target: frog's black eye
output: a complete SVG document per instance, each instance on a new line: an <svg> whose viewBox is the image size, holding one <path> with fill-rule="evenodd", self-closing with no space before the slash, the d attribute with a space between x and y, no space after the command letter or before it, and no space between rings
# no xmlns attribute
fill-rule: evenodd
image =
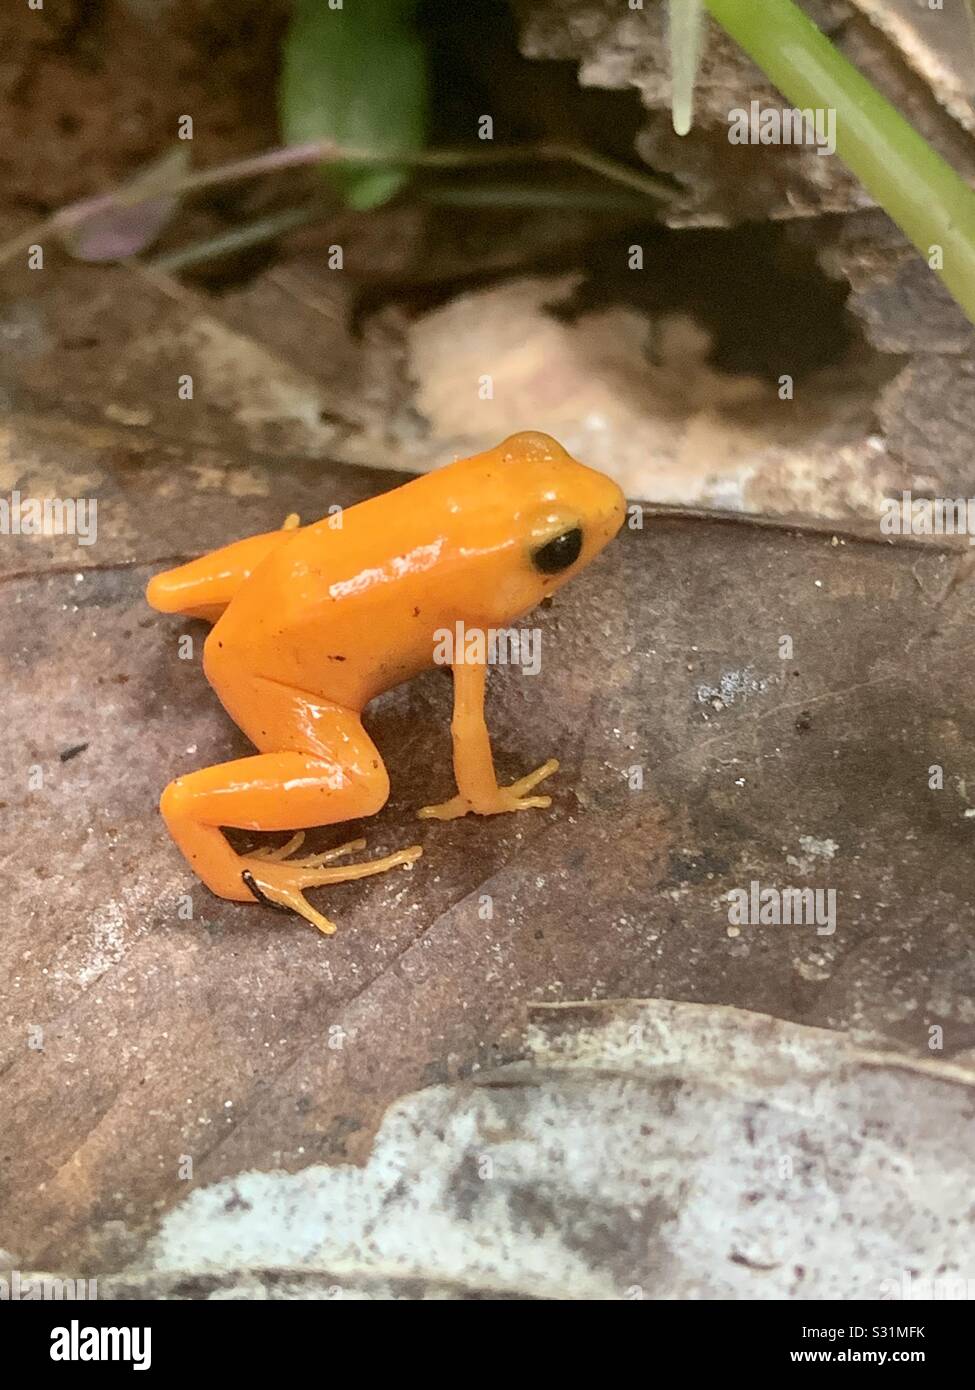
<svg viewBox="0 0 975 1390"><path fill-rule="evenodd" d="M578 559L582 549L583 535L581 528L574 527L551 540L534 552L532 559L535 568L543 574L554 574L559 573L570 567Z"/></svg>

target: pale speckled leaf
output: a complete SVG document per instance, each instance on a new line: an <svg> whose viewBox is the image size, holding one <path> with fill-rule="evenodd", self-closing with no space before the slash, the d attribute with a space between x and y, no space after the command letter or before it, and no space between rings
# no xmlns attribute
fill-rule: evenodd
<svg viewBox="0 0 975 1390"><path fill-rule="evenodd" d="M387 1110L366 1166L316 1166L294 1174L248 1172L192 1193L167 1216L138 1268L101 1281L101 1297L206 1297L374 1299L895 1299L951 1296L969 1272L970 1229L957 1215L967 1207L975 1168L975 1133L970 1122L975 1077L958 1067L863 1049L846 1037L734 1009L657 1000L535 1007L526 1059L469 1081L408 1096Z"/></svg>
<svg viewBox="0 0 975 1390"><path fill-rule="evenodd" d="M139 253L153 243L170 219L179 203L178 196L164 192L156 193L156 189L167 187L189 168L189 148L180 142L113 195L108 206L98 205L90 214L68 220L62 233L62 241L73 256L80 260L94 262L118 261Z"/></svg>

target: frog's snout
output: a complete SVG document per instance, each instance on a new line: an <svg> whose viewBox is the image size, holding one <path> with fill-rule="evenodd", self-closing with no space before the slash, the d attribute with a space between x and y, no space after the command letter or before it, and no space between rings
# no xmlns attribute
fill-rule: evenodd
<svg viewBox="0 0 975 1390"><path fill-rule="evenodd" d="M621 489L617 487L614 501L612 517L613 534L615 535L625 521L627 512L627 503L625 495Z"/></svg>
<svg viewBox="0 0 975 1390"><path fill-rule="evenodd" d="M604 533L606 543L615 536L622 526L626 518L626 511L627 505L626 498L621 488L611 479L607 477L604 481L606 485L605 496L600 511L600 530Z"/></svg>

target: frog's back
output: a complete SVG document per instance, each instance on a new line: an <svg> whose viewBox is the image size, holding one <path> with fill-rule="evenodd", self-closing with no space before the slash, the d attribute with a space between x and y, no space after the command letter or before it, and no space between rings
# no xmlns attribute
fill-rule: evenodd
<svg viewBox="0 0 975 1390"><path fill-rule="evenodd" d="M438 504L438 488L426 486L436 475L429 475L293 532L246 579L207 640L208 675L225 662L357 709L376 694L405 680L432 663L433 631L450 609L439 566L447 547L450 513Z"/></svg>
<svg viewBox="0 0 975 1390"><path fill-rule="evenodd" d="M273 548L242 585L207 641L207 671L217 686L217 662L232 660L237 668L355 708L432 664L437 631L460 620L472 628L503 626L531 609L601 548L621 523L623 500L618 486L572 459L553 439L530 432L515 436L492 449L410 481L399 488L298 530ZM535 562L556 541L571 542L567 563Z"/></svg>

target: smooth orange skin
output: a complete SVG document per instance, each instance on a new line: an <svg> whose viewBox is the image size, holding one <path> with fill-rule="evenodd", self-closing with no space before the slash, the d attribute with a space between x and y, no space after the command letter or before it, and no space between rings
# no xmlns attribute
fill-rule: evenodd
<svg viewBox="0 0 975 1390"><path fill-rule="evenodd" d="M526 613L586 566L617 532L625 515L624 495L609 478L576 462L549 436L530 432L513 436L495 448L410 481L400 488L304 527L252 537L153 578L146 592L151 607L214 620L204 651L204 670L226 710L262 753L177 779L163 794L162 809L174 837L204 881L219 895L246 902L256 896L242 879L242 857L233 852L218 827L278 830L333 823L372 814L385 803L389 788L383 761L358 718L368 701L433 665L436 629L504 627ZM454 667L458 701L452 728L461 806L448 814L511 810L495 780L483 717L483 683ZM583 530L583 550L570 568L556 575L540 574L531 563L532 551L576 525ZM261 887L289 907L297 871L285 862L261 870ZM319 869L316 881L334 881L352 871Z"/></svg>

